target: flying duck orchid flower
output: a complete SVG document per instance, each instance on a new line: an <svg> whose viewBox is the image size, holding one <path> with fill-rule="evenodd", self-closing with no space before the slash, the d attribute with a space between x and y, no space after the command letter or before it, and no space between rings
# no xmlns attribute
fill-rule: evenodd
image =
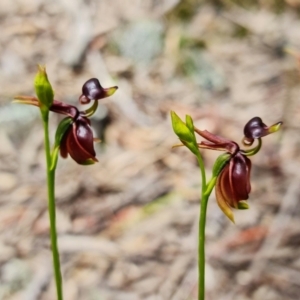
<svg viewBox="0 0 300 300"><path fill-rule="evenodd" d="M54 99L51 105L50 104L49 110L56 113L62 114L66 116L59 125L56 133L55 146L54 148L59 149L62 157L65 158L69 155L79 164L92 164L98 161L96 155L93 142L98 139L94 139L89 117L94 114L98 106L98 100L111 96L117 89L116 86L108 88L102 88L98 79L92 78L85 83L82 88L82 94L79 98L80 104L87 104L94 100L93 105L88 109L80 112L76 107ZM38 98L34 97L21 96L17 96L14 101L23 104L28 104L40 107L42 106Z"/></svg>
<svg viewBox="0 0 300 300"><path fill-rule="evenodd" d="M199 149L210 149L224 152L216 161L213 170L213 180L206 186L204 186L205 194L211 191L215 184L216 199L220 208L229 219L234 223L234 216L231 208L240 209L249 209L246 200L248 200L251 189L250 177L251 171L251 162L248 157L257 153L260 149L262 145L261 138L267 135L278 131L283 122L279 122L269 127L262 122L261 118L255 117L248 121L244 128L244 135L243 144L246 146L251 146L257 138L259 144L251 149L244 150L235 142L214 134L206 130L201 130L195 127L190 116L186 116L186 122L182 121L175 112L171 112L172 123L174 132L176 133L182 143L172 147L185 146L195 154L199 161L200 154ZM196 133L206 140L197 143L195 134ZM204 185L206 184L204 179Z"/></svg>
<svg viewBox="0 0 300 300"><path fill-rule="evenodd" d="M234 221L234 217L231 208L247 208L247 204L243 201L248 199L251 188L250 181L251 161L241 151L237 143L211 133L207 131L202 131L196 128L195 127L195 132L208 141L201 141L198 145L199 148L223 151L229 155L226 157L225 162L221 169L217 175L217 179L215 189L217 202L220 208L231 221Z"/></svg>
<svg viewBox="0 0 300 300"><path fill-rule="evenodd" d="M262 143L260 138L277 131L283 122L279 122L269 127L266 126L259 117L255 117L248 121L244 128L244 136L243 143L248 146L253 144L254 140L258 138L258 145L250 150L242 150L237 143L211 133L207 131L202 131L196 128L193 130L208 141L201 141L198 145L199 148L223 151L227 154L220 155L224 162L221 169L218 171L215 189L216 197L217 202L220 208L229 219L234 223L234 217L231 208L240 209L249 209L246 200L248 200L251 189L250 177L251 169L251 161L248 157L257 153L260 150Z"/></svg>

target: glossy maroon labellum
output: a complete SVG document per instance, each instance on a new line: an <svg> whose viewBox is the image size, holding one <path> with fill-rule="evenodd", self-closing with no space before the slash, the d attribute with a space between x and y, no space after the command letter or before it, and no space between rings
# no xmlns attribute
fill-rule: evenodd
<svg viewBox="0 0 300 300"><path fill-rule="evenodd" d="M66 158L69 154L77 163L82 164L91 164L98 161L96 155L94 148L94 141L93 134L90 123L89 119L81 115L78 116L78 117L71 125L66 131L61 141L60 148L60 153L63 158Z"/></svg>

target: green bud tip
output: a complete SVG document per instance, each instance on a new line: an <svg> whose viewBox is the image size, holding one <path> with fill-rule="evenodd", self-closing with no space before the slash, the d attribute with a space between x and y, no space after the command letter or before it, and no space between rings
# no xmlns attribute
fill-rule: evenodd
<svg viewBox="0 0 300 300"><path fill-rule="evenodd" d="M194 132L194 128L193 119L190 117L192 116L186 115L186 125L191 132Z"/></svg>
<svg viewBox="0 0 300 300"><path fill-rule="evenodd" d="M54 97L54 93L51 85L48 79L48 77L46 71L46 67L41 65L38 65L38 71L35 77L34 83L35 91L41 106L41 109L49 109L53 102Z"/></svg>

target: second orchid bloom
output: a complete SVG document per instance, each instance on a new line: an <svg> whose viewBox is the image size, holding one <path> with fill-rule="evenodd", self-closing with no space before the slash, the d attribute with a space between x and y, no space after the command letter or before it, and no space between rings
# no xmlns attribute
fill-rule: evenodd
<svg viewBox="0 0 300 300"><path fill-rule="evenodd" d="M171 112L172 122L174 131L184 145L192 151L196 156L201 155L199 149L208 149L221 151L225 152L216 161L213 171L213 177L211 181L215 185L216 199L220 208L229 219L234 223L234 216L231 208L240 209L247 209L248 205L246 201L251 190L250 176L251 170L251 161L248 157L254 155L260 150L262 144L261 137L277 132L283 122L279 122L269 127L265 125L259 117L255 117L248 121L244 128L244 135L243 144L250 147L256 139L259 145L251 149L247 150L240 149L239 145L235 142L211 133L206 130L202 131L194 127L190 117L188 115L185 123L177 116L175 112ZM199 142L196 141L195 132L206 140Z"/></svg>

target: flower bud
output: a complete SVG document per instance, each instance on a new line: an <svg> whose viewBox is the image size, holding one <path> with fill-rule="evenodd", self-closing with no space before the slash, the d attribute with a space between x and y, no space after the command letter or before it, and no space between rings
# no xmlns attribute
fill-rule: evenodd
<svg viewBox="0 0 300 300"><path fill-rule="evenodd" d="M42 112L47 112L51 106L53 102L54 97L54 93L51 85L48 79L45 66L38 65L38 71L35 77L34 84L35 90L40 104L40 108Z"/></svg>
<svg viewBox="0 0 300 300"><path fill-rule="evenodd" d="M197 155L199 152L197 142L194 133L194 129L193 122L190 116L186 116L187 124L184 123L175 112L171 111L171 117L173 129L175 133L186 147L190 149L190 151Z"/></svg>
<svg viewBox="0 0 300 300"><path fill-rule="evenodd" d="M187 126L179 117L175 112L171 111L171 117L173 129L175 133L179 138L179 139L183 141L190 142L194 140L194 138L193 134Z"/></svg>
<svg viewBox="0 0 300 300"><path fill-rule="evenodd" d="M193 121L191 117L192 116L186 115L186 125L190 131L190 132L194 132L194 126Z"/></svg>

